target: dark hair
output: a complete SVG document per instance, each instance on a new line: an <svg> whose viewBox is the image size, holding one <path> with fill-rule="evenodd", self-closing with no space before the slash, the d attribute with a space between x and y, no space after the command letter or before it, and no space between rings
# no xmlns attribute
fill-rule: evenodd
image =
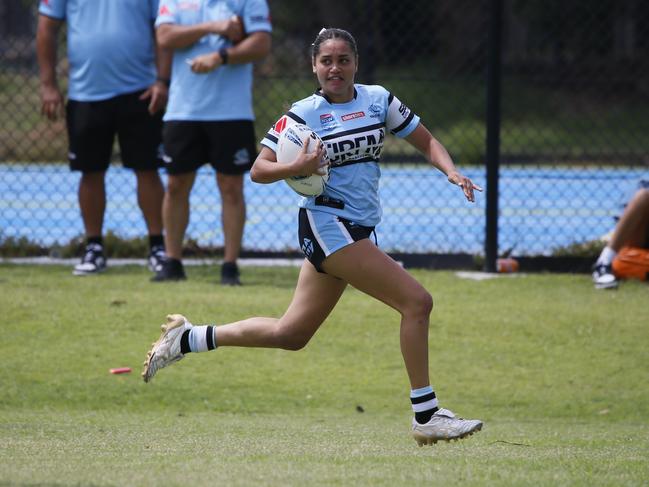
<svg viewBox="0 0 649 487"><path fill-rule="evenodd" d="M358 52L356 42L353 36L348 31L337 28L323 28L318 34L311 46L311 57L313 61L319 53L321 44L327 40L336 39L340 39L346 42L356 57L358 56Z"/></svg>

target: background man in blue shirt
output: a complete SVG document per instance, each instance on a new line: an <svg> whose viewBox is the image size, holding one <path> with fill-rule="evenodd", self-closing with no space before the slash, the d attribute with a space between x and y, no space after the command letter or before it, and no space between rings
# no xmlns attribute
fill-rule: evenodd
<svg viewBox="0 0 649 487"><path fill-rule="evenodd" d="M63 97L57 83L56 68L58 33L63 22L67 22L67 46L69 65L69 82L66 118L69 141L69 160L71 169L82 172L78 196L87 242L82 262L74 268L74 275L87 275L103 271L106 265L102 240L103 222L106 204L105 175L109 165L115 134L119 141L123 165L134 170L137 178L138 202L147 225L150 243L149 266L154 272L160 268L164 254L161 208L164 189L158 172L161 137L161 113L167 101L170 72L170 53L156 47L153 25L158 9L158 0L40 0L37 39L37 50L41 79L42 113L53 121L63 114Z"/></svg>
<svg viewBox="0 0 649 487"><path fill-rule="evenodd" d="M169 177L163 205L163 214L167 257L162 268L153 279L157 281L186 279L182 263L182 244L189 217L189 196L199 167L209 162L216 171L216 178L222 201L222 222L224 238L224 261L221 273L221 283L227 285L240 285L236 261L239 256L245 220L245 204L243 190L243 176L250 168L256 157L256 141L253 122L252 94L253 62L263 59L270 51L271 43L269 11L266 0L161 0L156 25L158 43L162 46L174 50L169 104L164 118L164 159Z"/></svg>

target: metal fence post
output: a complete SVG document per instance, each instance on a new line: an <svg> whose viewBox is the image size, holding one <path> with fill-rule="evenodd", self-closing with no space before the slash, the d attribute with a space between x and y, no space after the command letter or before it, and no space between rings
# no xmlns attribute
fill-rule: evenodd
<svg viewBox="0 0 649 487"><path fill-rule="evenodd" d="M502 0L490 0L490 21L488 43L487 82L486 158L487 171L486 204L485 263L484 270L488 272L496 272L496 263L498 252L498 192L500 145L500 110L501 80L502 16L503 4Z"/></svg>

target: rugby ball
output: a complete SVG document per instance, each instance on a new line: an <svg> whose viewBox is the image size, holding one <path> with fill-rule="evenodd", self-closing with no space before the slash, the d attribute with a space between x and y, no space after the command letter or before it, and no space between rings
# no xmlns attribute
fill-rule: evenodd
<svg viewBox="0 0 649 487"><path fill-rule="evenodd" d="M276 155L277 162L285 164L292 163L298 156L305 144L307 145L307 152L310 153L315 151L318 141L322 142L319 136L307 126L303 124L294 124L286 127L281 133L278 140ZM324 190L329 178L329 163L319 169L319 173L315 173L309 176L294 176L285 179L286 183L296 192L301 195L306 197L319 196Z"/></svg>

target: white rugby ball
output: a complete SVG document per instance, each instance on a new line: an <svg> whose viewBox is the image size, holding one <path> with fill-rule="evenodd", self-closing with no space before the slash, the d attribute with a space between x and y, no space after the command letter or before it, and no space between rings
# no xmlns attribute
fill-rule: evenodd
<svg viewBox="0 0 649 487"><path fill-rule="evenodd" d="M315 152L318 141L324 146L319 136L307 126L303 124L294 124L286 127L280 134L277 146L276 157L278 163L291 163L295 160L305 144L307 144L307 153ZM329 178L329 163L320 169L321 174L313 174L309 176L294 176L285 179L286 183L296 192L301 195L308 197L321 195L324 190Z"/></svg>

